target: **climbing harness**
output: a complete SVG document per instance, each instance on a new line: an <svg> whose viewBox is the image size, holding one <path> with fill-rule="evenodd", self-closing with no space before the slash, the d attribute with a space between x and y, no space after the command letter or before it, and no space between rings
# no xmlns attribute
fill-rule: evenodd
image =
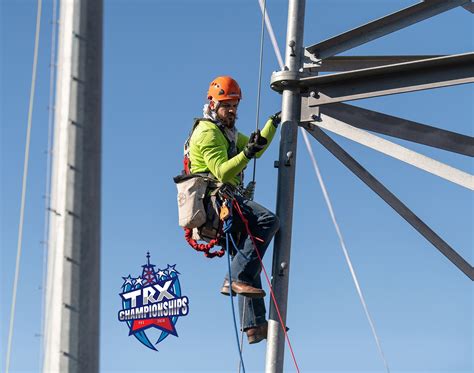
<svg viewBox="0 0 474 373"><path fill-rule="evenodd" d="M228 159L232 158L238 154L236 143L236 139L232 140L226 132L225 126L213 119L209 118L195 118L194 123L192 127L184 144L183 151L183 174L187 175L191 174L190 146L191 137L201 121L211 122L220 130L227 141L229 145L227 152ZM242 183L244 175L242 171L239 175Z"/></svg>
<svg viewBox="0 0 474 373"><path fill-rule="evenodd" d="M195 120L191 130L184 144L183 165L183 173L187 175L191 174L191 170L190 151L190 143L191 137L194 131L199 124L201 120L207 120L203 118L195 118Z"/></svg>
<svg viewBox="0 0 474 373"><path fill-rule="evenodd" d="M225 254L223 249L216 252L209 252L215 245L224 246L224 238L221 231L221 222L224 220L220 217L221 211L221 207L224 196L231 197L236 193L243 194L242 188L232 186L218 182L211 173L191 173L190 146L190 141L193 133L201 121L206 121L214 123L221 131L228 142L229 146L227 154L229 159L233 157L237 154L236 142L230 141L221 125L208 118L196 118L187 139L184 144L183 159L183 173L174 178L178 191L177 199L178 205L179 225L183 227L185 232L185 238L189 245L198 251L202 251L207 258L221 257ZM201 244L196 241L206 241L208 244ZM243 177L243 171L240 176Z"/></svg>

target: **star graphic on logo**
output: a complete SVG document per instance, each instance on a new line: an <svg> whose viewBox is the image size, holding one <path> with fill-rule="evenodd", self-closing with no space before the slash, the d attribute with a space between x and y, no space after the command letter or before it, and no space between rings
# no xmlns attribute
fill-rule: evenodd
<svg viewBox="0 0 474 373"><path fill-rule="evenodd" d="M135 286L137 285L141 285L142 287L143 283L144 280L143 280L140 276L136 278L135 281Z"/></svg>
<svg viewBox="0 0 474 373"><path fill-rule="evenodd" d="M157 273L160 278L166 276L166 272L160 269L159 269Z"/></svg>
<svg viewBox="0 0 474 373"><path fill-rule="evenodd" d="M169 263L166 270L170 273L169 274L175 273L178 274L181 274L175 269L176 265L177 264L173 265L169 265Z"/></svg>
<svg viewBox="0 0 474 373"><path fill-rule="evenodd" d="M128 284L133 285L133 280L134 280L130 275L130 273L128 277L122 277L125 282L124 283L122 286L124 286Z"/></svg>

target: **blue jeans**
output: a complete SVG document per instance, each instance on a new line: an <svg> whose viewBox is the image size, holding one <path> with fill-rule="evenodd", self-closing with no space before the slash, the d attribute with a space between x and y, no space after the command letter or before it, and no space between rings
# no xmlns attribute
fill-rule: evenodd
<svg viewBox="0 0 474 373"><path fill-rule="evenodd" d="M240 252L234 252L231 264L231 273L232 281L242 282L261 289L262 285L260 275L262 269L260 261L251 238L248 235L245 226L235 208L233 211L233 219L232 234ZM260 257L263 258L267 248L279 228L279 220L276 215L257 203L237 196L236 199L241 209L242 213L247 220L252 235L257 238L255 241ZM266 323L266 310L263 298L250 298L239 295L239 308L241 321L243 326L243 330ZM229 275L225 276L228 280ZM228 244L232 247L232 243Z"/></svg>

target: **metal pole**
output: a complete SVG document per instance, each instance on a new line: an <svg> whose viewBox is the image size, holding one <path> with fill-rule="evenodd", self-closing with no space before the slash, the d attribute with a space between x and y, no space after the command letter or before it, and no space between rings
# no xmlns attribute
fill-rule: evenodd
<svg viewBox="0 0 474 373"><path fill-rule="evenodd" d="M101 138L102 54L102 34L103 0L61 0L58 48L54 139L51 187L50 224L48 243L48 265L45 308L44 353L43 372L99 372L100 230Z"/></svg>
<svg viewBox="0 0 474 373"><path fill-rule="evenodd" d="M275 238L272 275L272 286L283 322L286 323L292 229L295 172L296 162L297 135L301 106L301 98L299 90L289 83L287 88L283 90L282 97L282 115L281 136L278 167L279 167L278 176L277 203L276 211L281 223L280 229ZM304 54L303 43L305 0L289 0L286 50L285 55L285 72L296 77L302 65L302 59ZM271 301L270 310L266 362L266 373L283 373L284 359L285 336L274 305Z"/></svg>

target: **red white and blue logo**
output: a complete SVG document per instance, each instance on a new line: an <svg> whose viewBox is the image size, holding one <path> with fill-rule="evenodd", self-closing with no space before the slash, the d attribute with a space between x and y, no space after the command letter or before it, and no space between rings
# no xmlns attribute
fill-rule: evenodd
<svg viewBox="0 0 474 373"><path fill-rule="evenodd" d="M148 251L146 264L142 266L142 275L135 278L130 275L123 277L124 281L120 295L122 300L122 309L118 313L118 320L126 323L129 329L129 336L133 335L137 340L150 349L157 351L155 346L170 335L178 336L175 326L179 317L189 314L189 302L188 297L182 296L179 278L180 273L175 269L176 265L167 265L166 269L155 270L156 265L150 263L150 255ZM153 344L150 339L154 340L157 336L156 342Z"/></svg>

